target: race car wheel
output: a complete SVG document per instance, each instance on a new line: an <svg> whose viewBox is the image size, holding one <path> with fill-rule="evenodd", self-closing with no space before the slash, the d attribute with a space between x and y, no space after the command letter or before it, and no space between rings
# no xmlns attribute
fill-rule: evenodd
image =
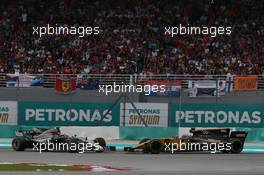
<svg viewBox="0 0 264 175"><path fill-rule="evenodd" d="M16 151L24 151L26 148L26 140L24 138L20 138L18 137L14 139L13 138L12 144L12 148Z"/></svg>
<svg viewBox="0 0 264 175"><path fill-rule="evenodd" d="M150 140L151 139L145 138L141 140L140 140L139 144L141 144Z"/></svg>
<svg viewBox="0 0 264 175"><path fill-rule="evenodd" d="M143 149L143 153L148 154L150 151L150 143L148 143L144 145Z"/></svg>
<svg viewBox="0 0 264 175"><path fill-rule="evenodd" d="M238 140L233 140L231 143L231 153L241 153L243 149L243 144L240 140L236 139Z"/></svg>
<svg viewBox="0 0 264 175"><path fill-rule="evenodd" d="M106 146L106 142L104 138L95 138L94 141L94 143L98 143L101 147L105 148ZM98 150L94 152L100 153L104 151L102 150Z"/></svg>
<svg viewBox="0 0 264 175"><path fill-rule="evenodd" d="M149 148L150 146L150 152L153 154L159 154L161 151L162 145L161 147L161 142L158 140L152 140L150 143Z"/></svg>
<svg viewBox="0 0 264 175"><path fill-rule="evenodd" d="M105 148L106 146L106 142L104 138L96 138L95 137L94 142L97 143L102 147Z"/></svg>

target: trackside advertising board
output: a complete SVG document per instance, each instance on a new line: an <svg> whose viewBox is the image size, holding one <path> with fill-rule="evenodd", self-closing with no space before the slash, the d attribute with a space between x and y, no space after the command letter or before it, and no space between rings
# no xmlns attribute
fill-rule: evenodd
<svg viewBox="0 0 264 175"><path fill-rule="evenodd" d="M205 104L171 104L171 126L192 127L239 127L260 128L264 128L264 104Z"/></svg>
<svg viewBox="0 0 264 175"><path fill-rule="evenodd" d="M149 127L167 127L168 125L168 104L166 103L134 103L136 109L134 108L133 107L131 103L126 103L124 106L123 102L120 106L120 126L131 126L145 126L143 122L143 119ZM137 115L139 111L140 115ZM125 114L125 119L124 116L124 112Z"/></svg>
<svg viewBox="0 0 264 175"><path fill-rule="evenodd" d="M136 106L137 112L130 103L123 104L123 103L115 105L110 113L103 118L107 111L112 105L112 103L80 103L58 102L19 102L17 112L17 103L9 101L0 101L0 125L16 125L18 116L18 125L37 126L145 126L137 111L139 112L146 123L150 127L216 127L230 127L253 128L264 128L264 104L190 104L149 103L133 103Z"/></svg>
<svg viewBox="0 0 264 175"><path fill-rule="evenodd" d="M17 102L15 101L0 101L0 125L17 125Z"/></svg>
<svg viewBox="0 0 264 175"><path fill-rule="evenodd" d="M50 126L48 125L55 126L119 126L119 117L120 105L115 105L110 114L108 114L103 118L104 114L106 114L108 109L111 107L111 103L85 103L53 102L19 102L19 114L20 114L18 123L21 125Z"/></svg>

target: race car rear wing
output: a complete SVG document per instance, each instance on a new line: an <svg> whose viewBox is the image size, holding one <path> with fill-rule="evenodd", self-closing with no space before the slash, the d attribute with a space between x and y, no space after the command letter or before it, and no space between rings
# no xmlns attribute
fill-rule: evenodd
<svg viewBox="0 0 264 175"><path fill-rule="evenodd" d="M210 139L222 141L227 141L229 138L231 129L230 128L226 128L210 129L199 129L197 130L193 128L189 132L193 134L192 138L195 139L197 138L202 139Z"/></svg>
<svg viewBox="0 0 264 175"><path fill-rule="evenodd" d="M31 130L19 130L15 132L15 135L18 137L28 137L30 138L37 134L39 134L50 129L46 128L34 128Z"/></svg>
<svg viewBox="0 0 264 175"><path fill-rule="evenodd" d="M238 139L243 143L244 143L246 138L248 134L248 132L242 131L232 131L230 135L230 140L237 139Z"/></svg>
<svg viewBox="0 0 264 175"><path fill-rule="evenodd" d="M195 128L191 128L189 132L193 134L192 138L195 139L210 139L222 141L228 141L236 139L238 139L243 143L244 143L248 133L244 131L233 131L229 128L218 128L200 129L196 130Z"/></svg>

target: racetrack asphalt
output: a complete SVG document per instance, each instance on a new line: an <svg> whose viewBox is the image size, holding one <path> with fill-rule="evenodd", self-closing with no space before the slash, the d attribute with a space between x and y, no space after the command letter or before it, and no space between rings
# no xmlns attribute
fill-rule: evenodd
<svg viewBox="0 0 264 175"><path fill-rule="evenodd" d="M6 162L15 163L39 163L62 164L88 164L98 166L111 166L117 168L128 168L132 170L117 172L40 172L0 172L0 174L9 175L23 174L28 175L56 174L61 175L93 174L100 175L105 174L114 175L118 175L122 174L127 175L183 175L201 174L206 175L223 175L227 174L238 175L264 175L264 153L252 153L230 154L220 154L198 153L182 153L168 154L166 153L157 155L137 153L126 153L118 151L117 152L97 153L86 153L82 154L74 153L52 152L46 152L41 154L37 152L28 151L22 152L16 152L11 149L0 149L0 163Z"/></svg>

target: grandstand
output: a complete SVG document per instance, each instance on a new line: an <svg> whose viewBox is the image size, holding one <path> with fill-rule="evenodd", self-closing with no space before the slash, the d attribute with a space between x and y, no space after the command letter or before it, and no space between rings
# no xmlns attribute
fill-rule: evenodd
<svg viewBox="0 0 264 175"><path fill-rule="evenodd" d="M56 74L60 73L71 74L141 74L145 75L170 74L217 74L224 75L228 73L244 75L254 74L261 75L264 71L264 38L263 13L264 5L262 1L254 0L242 0L238 1L232 0L218 0L213 3L208 0L181 0L177 1L167 0L162 1L146 0L135 1L129 0L124 1L116 0L102 1L68 0L40 1L30 0L26 1L2 0L0 10L0 73L12 73L16 72L32 74ZM99 26L101 31L100 35L83 37L64 35L39 37L32 35L32 26L44 26L48 24L53 25L66 25ZM232 36L223 35L214 38L201 35L187 35L170 38L164 34L164 26L174 26L180 24L198 26L232 26Z"/></svg>

